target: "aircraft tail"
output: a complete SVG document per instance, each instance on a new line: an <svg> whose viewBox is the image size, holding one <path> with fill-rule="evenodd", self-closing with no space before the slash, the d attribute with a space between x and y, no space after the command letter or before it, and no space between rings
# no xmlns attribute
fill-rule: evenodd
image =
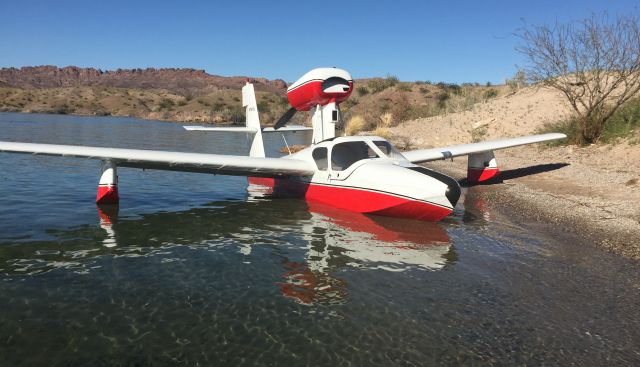
<svg viewBox="0 0 640 367"><path fill-rule="evenodd" d="M244 127L233 126L217 127L193 126L183 126L184 129L191 131L235 132L253 134L253 137L249 155L252 157L265 157L265 151L262 133L310 131L314 129L309 127L298 125L285 126L276 130L272 127L262 128L260 124L259 113L253 84L247 82L242 89L242 106L245 107L246 122Z"/></svg>
<svg viewBox="0 0 640 367"><path fill-rule="evenodd" d="M260 124L258 109L253 84L247 82L245 86L242 89L242 106L245 107L246 120L245 127L234 127L236 126L218 127L188 126L183 126L183 128L189 131L203 131L226 132L239 132L253 135L249 156L254 157L265 157L264 143L262 137L262 130Z"/></svg>

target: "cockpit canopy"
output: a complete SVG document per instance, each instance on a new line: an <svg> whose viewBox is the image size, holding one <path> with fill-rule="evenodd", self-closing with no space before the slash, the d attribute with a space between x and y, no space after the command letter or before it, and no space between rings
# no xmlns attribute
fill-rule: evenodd
<svg viewBox="0 0 640 367"><path fill-rule="evenodd" d="M317 147L312 151L312 155L319 170L327 170L329 166L328 153L331 149L330 160L330 166L332 171L345 171L355 163L367 159L383 158L392 159L405 159L400 152L387 141L379 138L372 139L363 137L362 139L350 139L346 141L336 141L331 147L321 146Z"/></svg>

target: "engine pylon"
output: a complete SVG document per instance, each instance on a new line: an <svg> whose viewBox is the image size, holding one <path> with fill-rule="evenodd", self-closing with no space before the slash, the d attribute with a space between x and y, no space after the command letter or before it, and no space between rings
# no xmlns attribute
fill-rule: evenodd
<svg viewBox="0 0 640 367"><path fill-rule="evenodd" d="M118 179L116 165L110 161L102 161L102 172L97 191L96 200L96 204L119 204L119 197L117 185Z"/></svg>

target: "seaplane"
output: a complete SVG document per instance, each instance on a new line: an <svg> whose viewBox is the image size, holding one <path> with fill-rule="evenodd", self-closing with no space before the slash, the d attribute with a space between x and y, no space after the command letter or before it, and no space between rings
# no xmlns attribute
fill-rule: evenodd
<svg viewBox="0 0 640 367"><path fill-rule="evenodd" d="M453 178L420 165L425 162L450 159L461 156L468 156L467 182L474 184L494 179L500 174L493 151L516 146L551 141L566 138L565 134L553 133L401 152L385 139L377 136L336 136L336 127L342 120L339 105L350 97L354 87L354 79L347 71L337 68L317 68L310 71L288 87L286 94L291 107L272 127L261 127L253 84L248 81L242 89L242 103L246 113L245 126L224 127L184 126L188 131L243 132L252 135L249 156L210 154L85 146L42 144L0 141L0 152L84 158L100 160L102 169L96 196L96 204L119 204L117 168L151 169L227 175L247 176L249 185L265 187L272 196L300 197L310 201L358 213L414 219L426 221L439 221L451 214L461 195L459 183ZM312 129L312 141L306 149L277 158L266 157L262 134ZM286 126L297 111L309 112L312 126Z"/></svg>

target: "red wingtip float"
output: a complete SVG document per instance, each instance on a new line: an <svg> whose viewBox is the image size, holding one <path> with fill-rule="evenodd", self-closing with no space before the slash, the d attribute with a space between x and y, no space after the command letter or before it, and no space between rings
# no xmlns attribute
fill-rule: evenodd
<svg viewBox="0 0 640 367"><path fill-rule="evenodd" d="M457 180L416 164L462 156L469 156L467 181L471 183L482 182L496 177L499 173L493 152L498 149L566 138L564 134L554 133L403 152L397 150L385 139L375 136L336 136L336 126L341 120L339 104L351 96L354 83L350 74L344 70L335 68L319 68L310 71L288 88L287 96L292 108L284 114L272 128L263 128L260 124L258 110L253 85L249 82L242 88L242 103L246 110L246 127L214 127L184 126L189 131L233 132L252 133L253 137L249 156L241 156L79 146L0 142L0 151L9 152L98 159L104 162L96 200L98 204L117 203L119 198L116 167L122 167L249 176L250 189L257 184L263 187L260 191L289 197L296 196L335 207L362 213L434 221L438 221L450 214L462 193ZM310 147L281 158L265 158L262 133L314 130ZM296 126L285 126L297 111L309 111L312 127Z"/></svg>
<svg viewBox="0 0 640 367"><path fill-rule="evenodd" d="M96 203L100 205L105 204L118 204L119 200L117 185L117 173L115 165L108 161L104 161L102 167L103 172L99 182L96 198Z"/></svg>
<svg viewBox="0 0 640 367"><path fill-rule="evenodd" d="M498 176L499 172L494 155L492 151L488 151L475 154L470 154L468 159L467 182L471 184L475 184L491 180Z"/></svg>

